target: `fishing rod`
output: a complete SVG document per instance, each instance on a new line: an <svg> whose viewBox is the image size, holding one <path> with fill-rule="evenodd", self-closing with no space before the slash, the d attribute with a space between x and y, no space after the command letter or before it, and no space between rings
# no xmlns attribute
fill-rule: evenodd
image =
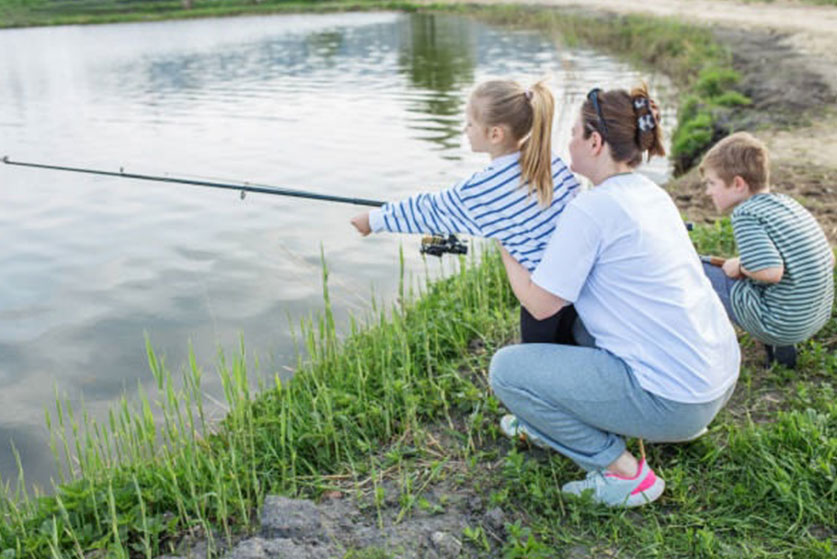
<svg viewBox="0 0 837 559"><path fill-rule="evenodd" d="M727 259L719 257L709 255L711 256L701 256L700 258L702 262L707 263L711 265L719 267L723 267L723 266Z"/></svg>
<svg viewBox="0 0 837 559"><path fill-rule="evenodd" d="M387 203L382 201L362 198L346 197L265 185L260 185L244 182L239 184L202 180L196 180L166 176L132 173L126 173L122 167L118 172L97 169L65 166L12 160L7 156L3 156L2 162L9 165L68 172L80 173L122 178L198 186L239 191L242 200L248 192L310 199L374 207L380 207ZM462 254L467 254L467 245L461 241L454 235L445 236L441 235L428 235L423 238L420 249L421 253L440 257L443 253Z"/></svg>

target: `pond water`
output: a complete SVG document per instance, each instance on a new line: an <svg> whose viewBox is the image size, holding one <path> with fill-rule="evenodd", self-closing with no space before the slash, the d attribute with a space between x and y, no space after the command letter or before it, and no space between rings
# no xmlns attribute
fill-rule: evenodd
<svg viewBox="0 0 837 559"><path fill-rule="evenodd" d="M398 199L419 190L444 188L488 164L485 154L471 154L461 133L466 93L475 83L491 77L511 77L528 83L548 73L559 108L555 129L555 149L564 156L570 126L585 93L594 85L628 87L644 77L664 99L672 94L667 81L590 50L563 47L541 34L493 27L461 17L391 13L278 16L0 31L0 157L144 173L256 182L373 199ZM0 477L13 480L17 472L11 441L19 452L29 482L48 487L53 465L43 411L54 406L55 390L75 403L83 400L97 418L124 392L135 395L138 383L150 384L144 341L146 334L174 372L184 367L190 342L203 369L213 370L220 350L233 354L243 336L248 357L258 357L260 372L271 376L296 360L289 325L322 308L321 246L329 266L331 294L339 324L368 308L371 293L390 301L398 288L398 244L403 243L408 274L424 275L418 237L379 236L362 240L348 223L361 207L263 195L238 196L235 192L0 166ZM432 275L454 269L454 262L427 262ZM669 170L663 161L645 170L663 181ZM674 124L673 107L664 114L669 126Z"/></svg>

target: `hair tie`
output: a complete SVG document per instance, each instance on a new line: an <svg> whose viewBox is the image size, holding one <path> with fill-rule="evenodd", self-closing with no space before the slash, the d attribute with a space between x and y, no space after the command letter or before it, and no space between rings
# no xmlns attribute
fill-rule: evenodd
<svg viewBox="0 0 837 559"><path fill-rule="evenodd" d="M639 110L645 108L649 108L649 102L647 98L643 97L636 97L633 102L635 110Z"/></svg>
<svg viewBox="0 0 837 559"><path fill-rule="evenodd" d="M533 97L533 91L529 88L528 88L524 91L524 95L527 100L531 101Z"/></svg>
<svg viewBox="0 0 837 559"><path fill-rule="evenodd" d="M653 115L649 113L641 116L637 119L637 123L639 130L643 132L653 130L656 126Z"/></svg>

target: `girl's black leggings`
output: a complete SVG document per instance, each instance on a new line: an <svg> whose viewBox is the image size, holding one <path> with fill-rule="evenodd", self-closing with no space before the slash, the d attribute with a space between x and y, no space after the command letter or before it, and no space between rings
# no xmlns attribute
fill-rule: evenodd
<svg viewBox="0 0 837 559"><path fill-rule="evenodd" d="M537 320L521 305L520 318L521 343L550 343L570 345L576 345L572 332L572 326L577 317L577 313L572 305L567 305L551 317L543 320Z"/></svg>

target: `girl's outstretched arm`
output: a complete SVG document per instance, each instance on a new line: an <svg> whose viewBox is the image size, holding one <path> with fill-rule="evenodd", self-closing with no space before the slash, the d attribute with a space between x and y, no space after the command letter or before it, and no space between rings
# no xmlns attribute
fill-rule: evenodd
<svg viewBox="0 0 837 559"><path fill-rule="evenodd" d="M461 185L457 185L450 189L433 193L421 193L401 201L386 204L380 208L359 215L352 219L352 223L363 236L371 232L380 232L384 231L406 233L445 234L463 233L476 236L483 236L481 228L473 218L471 212L462 199L459 189Z"/></svg>

